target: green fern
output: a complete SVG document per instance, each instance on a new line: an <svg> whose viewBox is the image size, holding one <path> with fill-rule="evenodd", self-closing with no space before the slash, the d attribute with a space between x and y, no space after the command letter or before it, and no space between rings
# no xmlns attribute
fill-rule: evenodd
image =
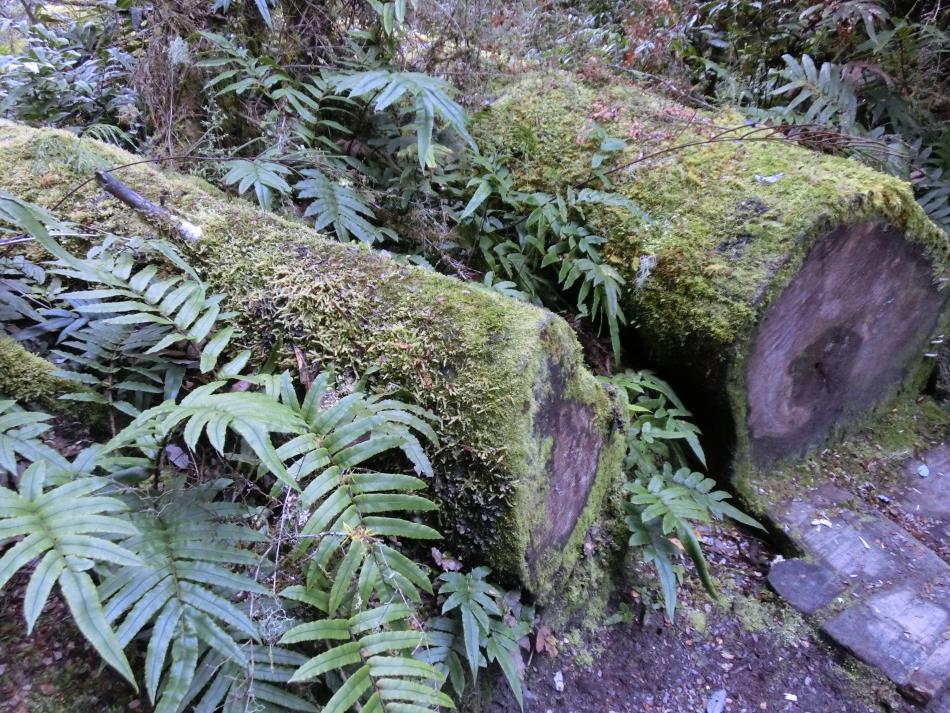
<svg viewBox="0 0 950 713"><path fill-rule="evenodd" d="M392 627L414 617L413 609L401 603L387 603L358 613L347 619L326 619L298 625L285 633L280 642L285 644L305 642L346 642L341 644L331 643L324 652L312 658L297 670L290 681L309 681L331 672L347 670L346 682L338 689L321 710L325 713L342 713L354 707L363 696L368 696L358 709L377 713L447 708L455 708L452 700L440 691L443 679L436 668L407 655L427 645L424 631Z"/></svg>
<svg viewBox="0 0 950 713"><path fill-rule="evenodd" d="M0 486L0 539L20 537L19 541L7 550L0 560L0 591L14 574L39 557L39 561L29 580L24 605L27 629L31 631L56 583L78 628L103 659L135 687L135 678L116 636L110 628L93 580L88 571L95 563L108 563L135 569L145 564L136 554L115 542L118 537L137 534L136 528L126 520L114 516L128 509L122 501L102 493L110 489L110 481L84 475L47 489L48 476L54 475L46 460L41 458L29 466L20 478L19 493Z"/></svg>
<svg viewBox="0 0 950 713"><path fill-rule="evenodd" d="M787 66L779 74L788 82L774 90L775 95L792 94L792 100L780 109L788 116L800 116L803 123L836 124L843 130L851 130L855 125L857 110L857 98L854 86L845 68L830 62L823 62L819 70L808 53L803 55L800 60L788 54L782 56ZM801 106L806 107L804 113L795 111Z"/></svg>
<svg viewBox="0 0 950 713"><path fill-rule="evenodd" d="M199 655L206 646L243 669L248 663L242 643L258 639L257 625L231 600L237 594L266 594L267 590L248 576L232 571L234 567L251 570L260 558L240 544L261 542L264 536L239 522L249 514L244 507L215 499L231 482L224 479L186 489L179 480L157 498L145 498L135 507L132 522L138 532L121 544L139 557L144 566L120 569L105 579L98 592L105 604L104 618L111 625L119 624L115 637L122 648L148 628L144 674L146 689L157 713L177 712L191 689L197 672ZM164 662L171 653L167 670Z"/></svg>
<svg viewBox="0 0 950 713"><path fill-rule="evenodd" d="M286 690L295 671L308 660L305 655L286 649L273 646L245 645L243 666L212 648L202 658L190 690L183 700L181 709L187 710L189 705L194 703L193 713L245 713L250 710L261 713L284 713L288 711L304 713L318 713L320 709L307 699Z"/></svg>
<svg viewBox="0 0 950 713"><path fill-rule="evenodd" d="M340 182L331 180L321 171L314 169L306 169L301 172L306 178L296 183L294 187L300 198L311 200L304 213L305 217L314 217L316 231L332 227L340 241L348 241L351 235L362 242L371 245L382 241L387 237L395 237L393 231L375 226L371 221L376 219L373 211L363 200L356 190Z"/></svg>
<svg viewBox="0 0 950 713"><path fill-rule="evenodd" d="M292 188L284 177L291 173L291 169L284 165L274 161L235 159L224 164L229 169L223 180L226 185L237 185L238 194L243 195L248 189L252 188L259 204L265 209L270 210L273 205L273 197L275 192L278 196L290 195Z"/></svg>
<svg viewBox="0 0 950 713"><path fill-rule="evenodd" d="M43 413L22 410L13 400L0 400L0 470L4 470L11 474L17 474L17 456L31 462L46 462L57 468L68 471L71 467L68 461L56 451L41 440L40 436L50 430L51 426L47 423L52 417Z"/></svg>
<svg viewBox="0 0 950 713"><path fill-rule="evenodd" d="M522 665L519 640L529 634L530 626L528 622L515 620L511 623L505 619L514 619L506 610L499 589L485 581L490 571L487 567L477 567L468 573L448 572L440 575L439 595L445 598L442 607L443 618L430 620L429 626L435 630L438 649L424 653L421 657L447 673L457 693L461 695L465 687L464 673L460 669L460 658L468 662L468 667L474 683L477 679L478 669L497 661L518 703L523 709L523 694L520 670ZM444 615L455 616L457 622L454 626Z"/></svg>
<svg viewBox="0 0 950 713"><path fill-rule="evenodd" d="M679 444L685 440L693 457L705 466L705 455L698 440L699 429L687 419L691 416L668 384L648 371L628 372L610 378L609 382L626 392L630 401L625 464L628 479L623 488L627 493L625 522L630 532L628 545L639 549L645 562L653 565L659 580L667 617L673 621L677 600L677 585L685 571L679 563L684 553L691 560L706 591L713 597L717 596L700 544L694 532L694 525L730 519L753 528L763 529L759 523L728 502L730 495L715 489L716 482L689 468L687 452Z"/></svg>
<svg viewBox="0 0 950 713"><path fill-rule="evenodd" d="M372 95L371 101L375 112L382 112L406 97L413 101L414 118L413 125L416 133L418 161L422 169L435 166L436 162L432 138L437 115L469 145L475 145L467 130L465 113L461 106L450 97L450 88L441 80L418 72L396 72L386 69L374 69L335 77L335 92L357 98Z"/></svg>

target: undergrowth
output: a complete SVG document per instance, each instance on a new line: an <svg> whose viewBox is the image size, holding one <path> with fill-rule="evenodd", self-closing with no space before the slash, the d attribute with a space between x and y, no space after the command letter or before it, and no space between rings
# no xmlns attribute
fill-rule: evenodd
<svg viewBox="0 0 950 713"><path fill-rule="evenodd" d="M408 403L339 386L331 373L274 373L252 367L249 352L229 349L236 331L220 304L170 244L109 236L80 258L61 247L58 237L70 229L42 211L9 196L0 196L0 216L17 230L28 232L53 258L41 266L20 258L3 260L5 328L58 365L77 388L61 398L89 402L109 411L108 425L69 459L42 440L53 424L50 416L8 399L0 401L0 467L12 487L0 487L0 590L23 568L32 567L22 612L29 632L56 587L81 632L108 665L147 694L158 712L194 710L394 711L449 709L455 705L444 688L459 695L484 667L497 663L521 700L519 643L534 622L515 619L503 592L488 582L486 568L436 575L424 562L422 544L441 537L424 519L436 507L424 494L432 470L422 444L436 441L433 416Z"/></svg>

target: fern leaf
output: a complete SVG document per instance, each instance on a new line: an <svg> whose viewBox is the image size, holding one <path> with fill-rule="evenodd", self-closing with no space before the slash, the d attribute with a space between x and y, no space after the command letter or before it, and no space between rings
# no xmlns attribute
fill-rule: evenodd
<svg viewBox="0 0 950 713"><path fill-rule="evenodd" d="M114 543L116 536L136 533L135 527L126 521L105 513L121 512L126 509L123 503L113 498L96 494L108 486L109 482L101 478L81 477L46 490L47 466L46 461L36 461L26 470L21 478L19 494L0 487L0 532L9 537L24 537L0 558L0 590L13 575L35 558L42 557L30 580L25 608L27 627L31 630L51 591L54 582L58 582L62 594L79 629L104 660L134 685L135 680L118 640L105 618L100 599L83 563L110 562L137 569L143 563L135 553Z"/></svg>
<svg viewBox="0 0 950 713"><path fill-rule="evenodd" d="M32 462L46 461L58 469L69 470L70 466L65 458L40 440L39 436L48 431L50 426L45 422L52 418L49 414L21 410L13 400L0 400L0 469L15 474L17 470L17 456Z"/></svg>
<svg viewBox="0 0 950 713"><path fill-rule="evenodd" d="M306 178L294 185L299 197L311 200L305 211L305 217L315 217L314 229L322 230L331 225L340 241L348 241L351 235L360 241L371 245L384 239L384 234L369 221L376 219L372 210L354 189L339 182L332 181L320 171L315 169L306 169L301 172Z"/></svg>
<svg viewBox="0 0 950 713"><path fill-rule="evenodd" d="M121 568L105 580L100 590L106 600L105 615L109 622L123 621L118 631L118 639L126 644L149 627L146 663L146 688L151 701L158 701L158 711L177 711L189 692L196 673L200 651L206 645L240 664L243 660L241 642L257 638L257 627L231 600L232 592L263 594L267 591L253 580L222 565L247 566L258 558L237 545L262 539L260 534L237 523L217 520L211 500L227 485L227 481L219 481L186 491L178 484L173 486L161 501L134 513L133 518L139 533L123 543L127 548L135 550L145 565L133 573ZM166 672L165 663L170 651L171 663Z"/></svg>

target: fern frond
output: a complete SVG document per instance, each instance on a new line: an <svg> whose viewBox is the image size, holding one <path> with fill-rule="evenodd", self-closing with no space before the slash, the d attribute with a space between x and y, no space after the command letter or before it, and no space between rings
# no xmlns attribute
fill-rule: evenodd
<svg viewBox="0 0 950 713"><path fill-rule="evenodd" d="M222 480L186 489L177 482L156 502L143 502L131 517L138 533L121 543L145 564L134 569L122 567L104 580L99 592L105 604L104 617L110 624L119 624L115 637L123 648L149 626L145 673L146 691L160 713L176 713L189 693L197 673L199 655L206 646L242 668L248 662L242 644L259 638L256 625L232 599L237 595L267 593L263 587L240 571L256 566L259 558L241 544L261 541L264 536L239 522L242 509L214 498L231 482ZM171 653L169 665L164 664Z"/></svg>
<svg viewBox="0 0 950 713"><path fill-rule="evenodd" d="M238 194L243 195L249 188L253 188L256 197L260 206L270 211L272 206L274 193L283 196L291 193L291 188L284 176L291 174L291 169L284 165L273 161L254 161L242 159L235 159L225 163L229 170L223 179L226 185L237 185Z"/></svg>
<svg viewBox="0 0 950 713"><path fill-rule="evenodd" d="M0 559L0 590L13 575L36 558L40 560L30 579L24 604L24 613L28 630L32 629L56 583L78 628L105 661L135 686L135 680L118 638L111 629L88 569L98 563L108 563L136 570L144 564L134 552L114 542L118 537L138 534L135 525L114 515L128 510L121 500L101 494L111 484L107 480L95 477L79 477L49 489L44 489L52 467L44 460L38 460L28 467L20 479L19 493L0 487L0 538L21 538Z"/></svg>
<svg viewBox="0 0 950 713"><path fill-rule="evenodd" d="M450 87L441 80L421 73L411 72L396 72L385 69L375 69L334 77L336 92L356 98L375 93L373 104L374 111L381 112L405 98L411 98L415 116L414 127L417 138L418 160L422 169L435 164L432 141L435 119L437 115L457 133L468 145L475 145L467 130L464 109L450 97Z"/></svg>
<svg viewBox="0 0 950 713"><path fill-rule="evenodd" d="M787 66L779 73L788 82L774 90L775 95L787 94L792 96L792 101L780 109L787 115L792 115L802 105L807 107L801 119L802 123L838 124L844 131L854 128L857 111L857 97L854 85L845 68L829 62L823 62L819 70L808 53L803 55L800 60L787 54L782 57Z"/></svg>
<svg viewBox="0 0 950 713"><path fill-rule="evenodd" d="M32 463L45 461L54 467L68 471L71 467L68 461L56 451L38 438L52 427L46 422L53 417L45 413L22 410L14 400L0 400L0 469L12 474L17 473L17 456Z"/></svg>
<svg viewBox="0 0 950 713"><path fill-rule="evenodd" d="M295 671L309 660L305 655L283 648L250 644L244 647L245 666L227 658L214 649L209 649L202 659L191 687L181 704L183 709L194 703L193 713L214 713L219 710L225 713L243 713L250 710L266 713L284 713L288 711L303 713L318 713L319 709L307 699L292 693L286 689Z"/></svg>
<svg viewBox="0 0 950 713"><path fill-rule="evenodd" d="M306 169L300 172L307 177L294 185L299 197L311 200L305 211L305 217L315 217L314 228L320 231L331 225L340 241L347 241L351 234L360 241L370 245L385 239L386 235L381 229L371 223L375 216L372 210L354 189L339 182L332 181L321 171L314 169Z"/></svg>
<svg viewBox="0 0 950 713"><path fill-rule="evenodd" d="M306 642L346 642L339 644L331 643L325 651L310 659L294 673L291 682L309 681L333 671L347 671L347 680L334 694L323 708L324 712L342 713L351 709L366 695L360 710L380 712L406 710L406 706L416 706L419 710L455 708L451 699L440 691L444 679L435 667L406 655L426 646L426 632L391 628L391 624L399 624L412 616L413 611L403 603L381 605L358 613L347 619L324 619L299 625L286 632L281 640L282 644Z"/></svg>

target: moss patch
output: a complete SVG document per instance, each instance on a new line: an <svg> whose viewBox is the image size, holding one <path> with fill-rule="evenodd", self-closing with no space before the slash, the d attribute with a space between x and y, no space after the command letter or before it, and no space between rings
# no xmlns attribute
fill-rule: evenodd
<svg viewBox="0 0 950 713"><path fill-rule="evenodd" d="M52 414L61 415L72 419L88 421L92 418L96 422L102 417L101 410L94 404L60 400L60 396L67 393L80 391L85 388L76 382L55 375L55 367L47 361L29 352L13 339L0 334L0 394L26 405L32 406Z"/></svg>
<svg viewBox="0 0 950 713"><path fill-rule="evenodd" d="M874 171L854 160L820 154L779 140L733 140L741 131L722 134L727 127L742 127L743 117L733 112L698 112L620 82L598 87L561 71L530 75L502 88L490 107L475 116L473 132L485 152L509 156L519 188L552 192L590 180L592 158L600 143L591 133L595 125L627 142L627 148L609 157L601 169L612 170L609 188L636 202L650 218L647 223L620 209L591 206L586 217L608 237L603 254L628 283L621 300L644 352L679 386L696 391L698 410L717 420L729 412L737 430L734 457L740 464L748 451L742 432L746 413L744 371L746 354L759 317L800 268L811 246L833 228L879 218L920 247L933 265L933 282L942 290L950 283L950 239L925 217L906 182ZM919 363L908 367L908 391L921 382Z"/></svg>

